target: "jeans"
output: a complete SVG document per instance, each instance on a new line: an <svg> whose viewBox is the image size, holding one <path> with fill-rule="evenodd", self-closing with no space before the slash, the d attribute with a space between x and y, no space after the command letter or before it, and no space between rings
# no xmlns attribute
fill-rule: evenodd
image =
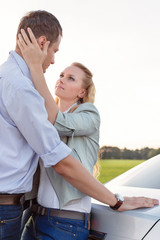
<svg viewBox="0 0 160 240"><path fill-rule="evenodd" d="M21 224L22 210L22 206L20 205L0 205L0 240L18 240L20 239L21 231Z"/></svg>
<svg viewBox="0 0 160 240"><path fill-rule="evenodd" d="M87 213L86 215L86 219L85 221L81 220L70 219L66 218L54 217L47 215L49 216L42 216L34 214L26 225L22 235L22 240L88 240L89 233L88 226Z"/></svg>

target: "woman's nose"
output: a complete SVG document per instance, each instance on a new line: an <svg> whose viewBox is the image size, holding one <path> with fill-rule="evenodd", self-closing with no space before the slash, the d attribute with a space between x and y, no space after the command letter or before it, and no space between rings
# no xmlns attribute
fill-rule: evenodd
<svg viewBox="0 0 160 240"><path fill-rule="evenodd" d="M60 80L61 83L64 83L64 77L61 77Z"/></svg>

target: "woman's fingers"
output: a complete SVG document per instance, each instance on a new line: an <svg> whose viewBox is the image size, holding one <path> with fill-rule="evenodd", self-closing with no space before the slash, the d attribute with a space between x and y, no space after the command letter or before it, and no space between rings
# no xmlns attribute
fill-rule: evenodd
<svg viewBox="0 0 160 240"><path fill-rule="evenodd" d="M25 48L26 44L23 39L22 35L20 33L18 34L18 38L17 42L19 47L21 51Z"/></svg>
<svg viewBox="0 0 160 240"><path fill-rule="evenodd" d="M21 34L27 46L30 46L32 44L26 33L24 29L21 29Z"/></svg>
<svg viewBox="0 0 160 240"><path fill-rule="evenodd" d="M43 46L43 50L42 48L43 54L47 56L48 46L49 48L50 41L47 41Z"/></svg>
<svg viewBox="0 0 160 240"><path fill-rule="evenodd" d="M37 42L37 40L34 35L31 29L29 28L27 28L27 29L29 36L29 37L27 35L24 29L21 29L21 34L18 35L19 37L20 42L21 46L23 49L27 49L27 46L33 49L34 47L34 49L38 48L36 49L40 50L40 48ZM44 42L43 47L42 49L41 49L45 55L47 55L47 51L49 46L49 43L51 42L48 41ZM30 37L30 39L28 38Z"/></svg>
<svg viewBox="0 0 160 240"><path fill-rule="evenodd" d="M34 45L38 45L37 41L32 31L29 27L27 29L29 36L30 37L31 41ZM30 43L30 40L29 39L27 39L27 41L29 40ZM28 38L28 37L27 37Z"/></svg>
<svg viewBox="0 0 160 240"><path fill-rule="evenodd" d="M27 46L32 47L34 44L34 46L39 48L39 46L35 37L31 29L29 28L27 28L28 34L29 35L27 35L26 31L23 29L21 29L21 34L23 38L25 43L26 43ZM30 35L29 36L29 37L27 36Z"/></svg>
<svg viewBox="0 0 160 240"><path fill-rule="evenodd" d="M44 45L40 47L31 29L29 28L27 29L28 33L27 35L24 29L21 29L21 33L18 34L18 38L17 42L23 56L23 57L30 68L31 66L32 68L33 64L40 64L42 65L47 55L48 51L49 43L51 42L47 41L46 41L42 44ZM28 34L29 36L29 37L27 36Z"/></svg>

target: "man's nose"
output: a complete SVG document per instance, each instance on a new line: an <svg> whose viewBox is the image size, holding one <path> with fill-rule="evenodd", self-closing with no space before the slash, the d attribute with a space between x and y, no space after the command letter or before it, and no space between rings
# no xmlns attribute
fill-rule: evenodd
<svg viewBox="0 0 160 240"><path fill-rule="evenodd" d="M51 62L51 64L54 64L55 62L54 56L53 55Z"/></svg>

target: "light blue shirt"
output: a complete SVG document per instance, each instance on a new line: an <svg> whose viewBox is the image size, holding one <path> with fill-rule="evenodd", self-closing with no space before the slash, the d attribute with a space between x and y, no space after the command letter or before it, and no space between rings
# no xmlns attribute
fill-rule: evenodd
<svg viewBox="0 0 160 240"><path fill-rule="evenodd" d="M61 141L57 132L53 125L48 120L48 115L45 108L44 100L35 89L32 82L29 70L25 62L16 52L12 51L8 59L0 68L0 193L23 193L31 190L32 186L33 175L36 169L39 157L41 158L45 167L49 167L56 164L70 154L71 150Z"/></svg>

